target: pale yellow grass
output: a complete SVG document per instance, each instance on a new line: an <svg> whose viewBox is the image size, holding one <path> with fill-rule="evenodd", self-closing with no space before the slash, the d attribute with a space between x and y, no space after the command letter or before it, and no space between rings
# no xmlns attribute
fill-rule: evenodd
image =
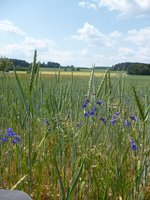
<svg viewBox="0 0 150 200"><path fill-rule="evenodd" d="M91 72L73 72L73 76L88 76L89 77ZM52 71L41 71L40 74L43 75L51 75L49 76L53 75L51 76L55 75L58 75L58 72ZM61 71L60 74L62 76L72 76L72 72ZM98 77L102 77L103 76L105 72L96 72L95 71L94 76ZM26 72L24 71L17 71L18 74L26 74ZM116 76L116 73L111 73L111 76ZM11 73L13 73L12 71Z"/></svg>

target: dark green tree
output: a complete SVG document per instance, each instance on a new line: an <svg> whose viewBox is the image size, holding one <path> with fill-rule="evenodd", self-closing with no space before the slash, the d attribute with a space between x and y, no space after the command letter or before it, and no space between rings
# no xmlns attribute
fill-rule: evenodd
<svg viewBox="0 0 150 200"><path fill-rule="evenodd" d="M1 57L0 62L0 71L2 71L5 79L6 77L5 72L9 72L10 67L11 69L12 64L10 60L4 57Z"/></svg>

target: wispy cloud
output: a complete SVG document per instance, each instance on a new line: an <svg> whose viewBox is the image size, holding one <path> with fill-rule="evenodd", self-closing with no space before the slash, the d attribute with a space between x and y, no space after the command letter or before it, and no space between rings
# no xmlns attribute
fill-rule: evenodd
<svg viewBox="0 0 150 200"><path fill-rule="evenodd" d="M150 27L145 27L145 28L138 30L135 29L131 30L128 31L127 41L131 42L137 45L145 45L147 46L148 44L150 48Z"/></svg>
<svg viewBox="0 0 150 200"><path fill-rule="evenodd" d="M118 12L120 17L133 17L133 16L137 18L141 18L145 17L150 16L150 0L91 0L87 1L80 1L78 5L83 8L85 8L97 10L102 7L104 7L108 8L109 11L116 11Z"/></svg>
<svg viewBox="0 0 150 200"><path fill-rule="evenodd" d="M11 21L7 20L0 20L0 31L12 33L18 35L25 36L26 34L23 30L13 24Z"/></svg>
<svg viewBox="0 0 150 200"><path fill-rule="evenodd" d="M85 1L81 1L81 3L80 1L78 5L83 8L92 9L97 10L98 8L96 4L89 2Z"/></svg>
<svg viewBox="0 0 150 200"><path fill-rule="evenodd" d="M148 16L150 16L150 0L100 0L100 7L104 6L106 7L111 11L115 10L119 12L120 14L120 16L134 16L138 18Z"/></svg>

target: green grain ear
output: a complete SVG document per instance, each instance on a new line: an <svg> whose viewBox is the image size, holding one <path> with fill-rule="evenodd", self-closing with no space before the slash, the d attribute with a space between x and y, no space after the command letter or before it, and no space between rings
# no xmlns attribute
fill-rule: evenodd
<svg viewBox="0 0 150 200"><path fill-rule="evenodd" d="M88 90L87 94L89 99L90 99L92 92L94 94L95 93L94 80L95 64L94 66L93 64L92 71L91 72L89 81L88 86Z"/></svg>
<svg viewBox="0 0 150 200"><path fill-rule="evenodd" d="M144 108L141 102L139 97L138 96L138 95L134 86L133 85L132 89L135 100L139 114L140 118L143 122L145 121Z"/></svg>
<svg viewBox="0 0 150 200"><path fill-rule="evenodd" d="M96 98L99 98L101 92L103 87L105 86L106 88L107 82L107 78L108 70L106 70L105 74L104 74L102 79L98 87L96 94ZM110 76L109 78L109 85L110 83ZM101 96L102 96L102 95L101 94Z"/></svg>
<svg viewBox="0 0 150 200"><path fill-rule="evenodd" d="M32 91L34 88L38 80L39 70L39 64L37 64L37 52L35 49L33 61L31 68L30 80L29 87L29 95L31 95Z"/></svg>

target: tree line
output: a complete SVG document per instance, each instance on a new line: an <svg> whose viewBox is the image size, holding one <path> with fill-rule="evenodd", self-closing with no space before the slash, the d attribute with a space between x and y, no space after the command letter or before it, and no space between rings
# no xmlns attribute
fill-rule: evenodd
<svg viewBox="0 0 150 200"><path fill-rule="evenodd" d="M32 63L30 63L24 60L16 59L10 59L1 57L0 60L0 71L8 72L13 70L13 66L14 67L16 71L30 71ZM40 64L40 68L63 68L65 72L66 71L80 71L80 67L76 67L72 65L62 66L57 62L54 62L50 61L46 63L42 62L43 63L39 62L38 64Z"/></svg>
<svg viewBox="0 0 150 200"><path fill-rule="evenodd" d="M28 71L30 68L32 64L33 63L30 63L24 60L17 59L13 59L3 58L4 57L0 58L0 71L9 71L13 70L13 66L14 66L16 70L23 71ZM43 63L45 62L41 63L39 62L41 68L58 68L62 66L59 63L55 62L51 62Z"/></svg>
<svg viewBox="0 0 150 200"><path fill-rule="evenodd" d="M126 74L135 75L150 75L150 64L134 62L123 62L125 63L120 63L113 65L110 69L113 71L125 71L128 73ZM32 63L30 63L24 60L16 59L10 59L1 57L0 60L0 71L9 72L7 71L12 71L14 66L16 71L30 71L30 70ZM65 72L66 71L80 71L81 67L75 67L72 65L65 66L61 66L58 62L51 62L51 61L46 63L42 62L43 63L39 62L40 66L40 68L63 68ZM108 69L108 67L97 67L96 65L95 69Z"/></svg>
<svg viewBox="0 0 150 200"><path fill-rule="evenodd" d="M16 59L10 59L1 57L0 60L0 71L9 72L7 71L12 71L14 66L16 71L30 71L30 70L32 63L30 63L24 60ZM38 64L40 64L40 68L63 68L65 72L66 71L80 71L80 68L78 67L76 67L72 65L62 66L57 62L54 62L50 61L46 63L42 62L43 63L39 62Z"/></svg>
<svg viewBox="0 0 150 200"><path fill-rule="evenodd" d="M128 73L126 74L135 75L150 75L150 64L143 63L133 62L135 63L131 62L127 62L123 63L116 64L110 68L112 69L110 70L117 71L125 71Z"/></svg>

